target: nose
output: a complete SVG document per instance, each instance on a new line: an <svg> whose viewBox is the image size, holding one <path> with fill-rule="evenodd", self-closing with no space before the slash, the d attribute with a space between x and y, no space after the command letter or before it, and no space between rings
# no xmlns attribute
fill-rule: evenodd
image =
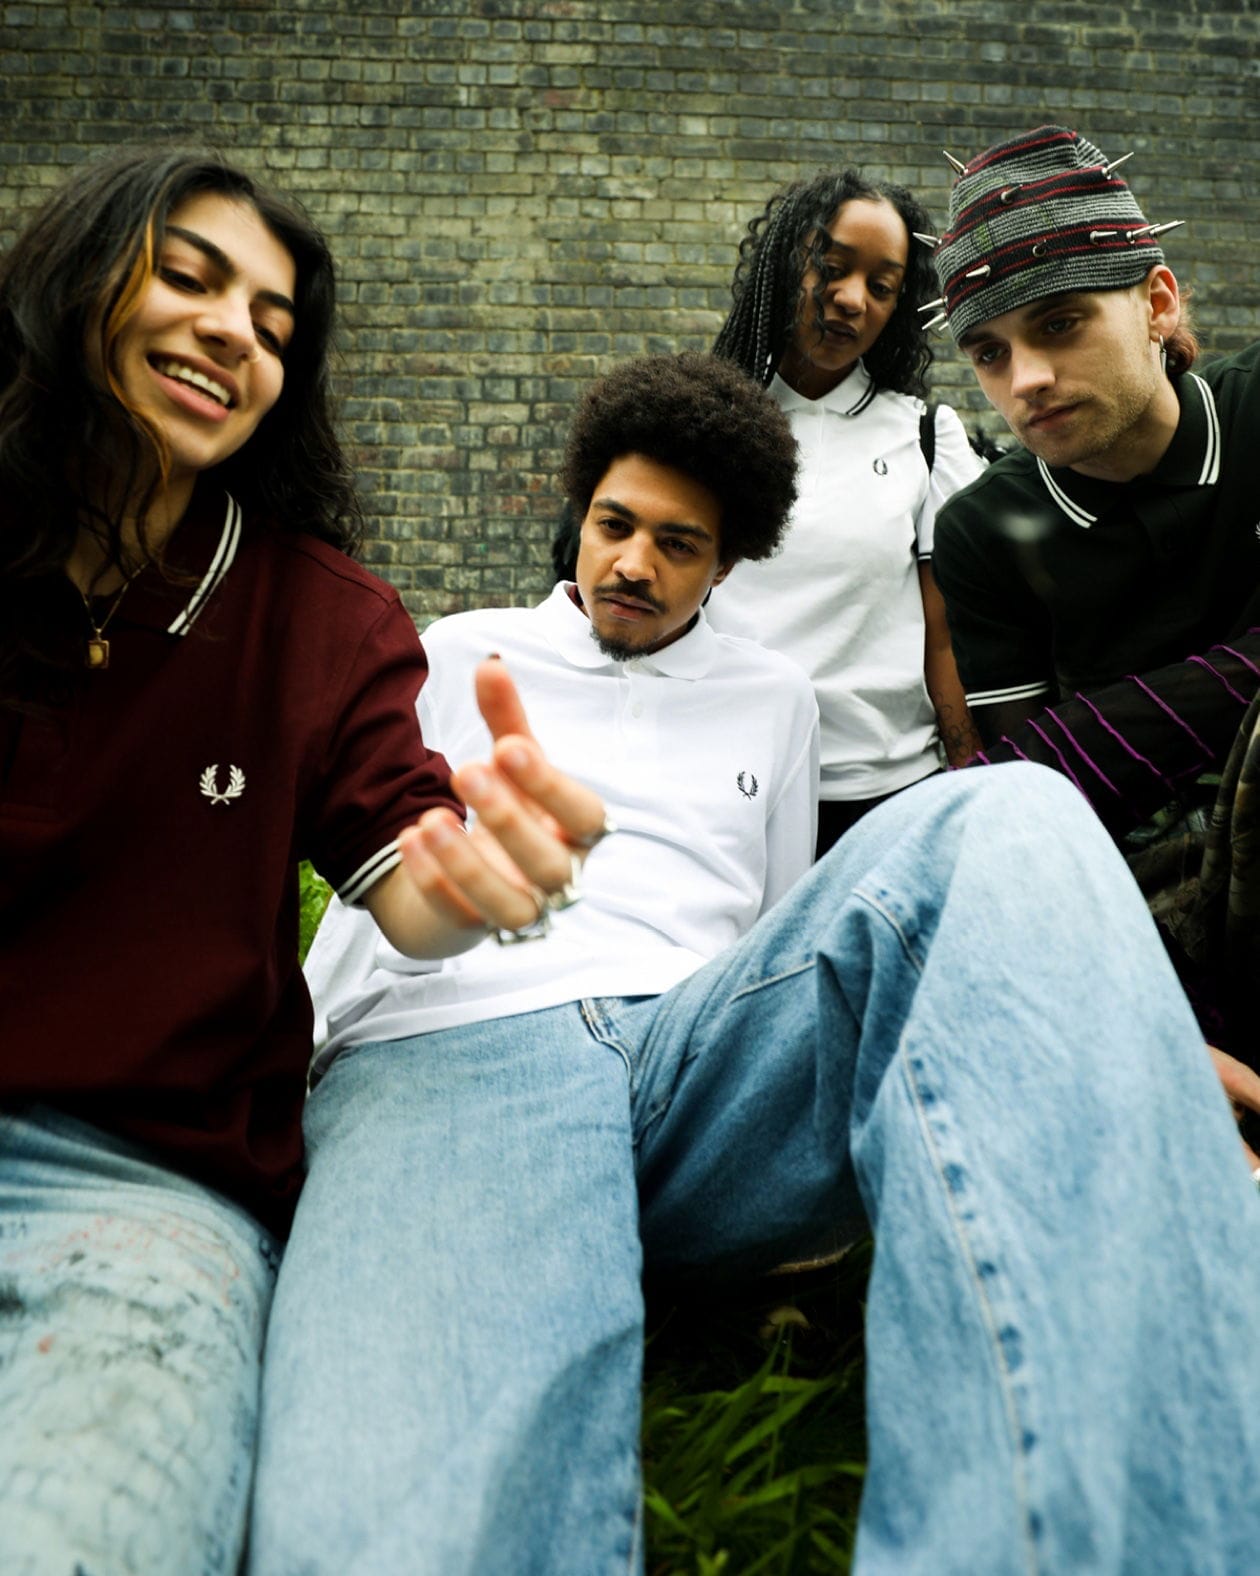
<svg viewBox="0 0 1260 1576"><path fill-rule="evenodd" d="M230 357L251 361L258 359L260 352L255 326L248 301L243 296L231 291L224 291L207 300L197 322L197 331L200 337L221 345Z"/></svg>
<svg viewBox="0 0 1260 1576"><path fill-rule="evenodd" d="M1054 382L1054 371L1050 359L1043 351L1029 346L1011 346L1011 393L1026 400L1052 387Z"/></svg>
<svg viewBox="0 0 1260 1576"><path fill-rule="evenodd" d="M645 533L635 531L621 541L614 568L620 578L628 582L652 582L655 578L655 569L653 545Z"/></svg>
<svg viewBox="0 0 1260 1576"><path fill-rule="evenodd" d="M865 309L866 299L864 283L853 274L845 274L831 283L828 289L828 293L836 308L846 315L857 315Z"/></svg>

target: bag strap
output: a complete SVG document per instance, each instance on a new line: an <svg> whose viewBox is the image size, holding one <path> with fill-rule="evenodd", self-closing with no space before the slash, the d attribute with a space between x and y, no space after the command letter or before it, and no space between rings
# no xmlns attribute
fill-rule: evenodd
<svg viewBox="0 0 1260 1576"><path fill-rule="evenodd" d="M930 476L933 467L936 443L936 413L938 406L934 403L928 403L919 423L919 443Z"/></svg>

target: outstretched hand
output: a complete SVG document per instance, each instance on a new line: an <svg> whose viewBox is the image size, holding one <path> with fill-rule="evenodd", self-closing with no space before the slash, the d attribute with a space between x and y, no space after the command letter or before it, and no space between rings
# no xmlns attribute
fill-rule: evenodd
<svg viewBox="0 0 1260 1576"><path fill-rule="evenodd" d="M1260 1076L1246 1065L1210 1044L1208 1048L1218 1075L1237 1118L1241 1121L1245 1111L1260 1113ZM1241 1140L1248 1162L1254 1173L1260 1166L1260 1157L1245 1140Z"/></svg>
<svg viewBox="0 0 1260 1576"><path fill-rule="evenodd" d="M575 858L598 837L606 818L600 797L551 765L533 736L516 688L502 663L493 658L478 665L475 677L477 704L494 740L490 760L461 766L452 776L452 787L477 818L469 833L450 810L432 809L398 839L404 866L420 895L459 927L519 930L540 918L542 896L559 893L572 878Z"/></svg>

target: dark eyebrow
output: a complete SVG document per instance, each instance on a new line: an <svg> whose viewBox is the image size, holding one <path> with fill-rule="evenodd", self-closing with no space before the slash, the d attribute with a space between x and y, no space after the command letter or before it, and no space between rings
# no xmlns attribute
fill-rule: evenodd
<svg viewBox="0 0 1260 1576"><path fill-rule="evenodd" d="M179 237L201 252L212 264L229 277L235 278L239 271L230 257L212 241L196 232L177 225L168 224L165 228L165 233ZM292 299L279 292L262 290L257 293L257 299L267 302L295 317L296 309Z"/></svg>
<svg viewBox="0 0 1260 1576"><path fill-rule="evenodd" d="M705 542L712 542L714 538L710 532L701 527L686 522L661 522L655 530L690 536ZM592 500L590 509L603 509L615 514L627 522L633 522L639 518L631 509L614 498L606 497Z"/></svg>

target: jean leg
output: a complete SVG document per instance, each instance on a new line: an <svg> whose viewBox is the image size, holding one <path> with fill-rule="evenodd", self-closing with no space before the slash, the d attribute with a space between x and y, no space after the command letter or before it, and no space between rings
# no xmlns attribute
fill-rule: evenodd
<svg viewBox="0 0 1260 1576"><path fill-rule="evenodd" d="M643 1313L625 1061L589 1036L578 1005L348 1051L336 1061L310 1098L307 1125L309 1171L282 1269L268 1339L250 1567L259 1575L510 1576L628 1572L639 1564L638 1442Z"/></svg>
<svg viewBox="0 0 1260 1576"><path fill-rule="evenodd" d="M133 1148L50 1110L0 1115L0 1567L7 1576L73 1576L77 1573L146 1576L233 1576L245 1532L257 1405L258 1359L276 1257L272 1237L236 1205L150 1162Z"/></svg>
<svg viewBox="0 0 1260 1576"><path fill-rule="evenodd" d="M851 1209L854 1181L877 1236L868 1308L869 1470L859 1529L858 1569L867 1572L1240 1571L1260 1547L1260 1212L1225 1101L1144 907L1117 854L1073 789L1049 773L1020 766L957 774L909 790L867 816L736 948L662 999L636 1063L634 1088L645 1245L650 1259L695 1262L791 1248L790 1222Z"/></svg>

